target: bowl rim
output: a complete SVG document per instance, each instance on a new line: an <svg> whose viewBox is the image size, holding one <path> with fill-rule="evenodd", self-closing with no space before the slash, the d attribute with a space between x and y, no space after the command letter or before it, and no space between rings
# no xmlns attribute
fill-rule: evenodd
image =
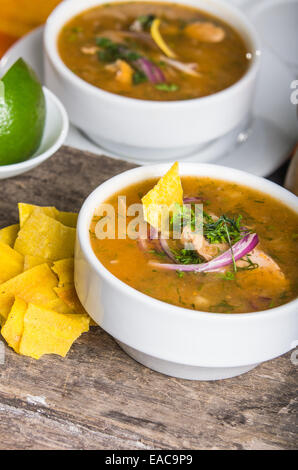
<svg viewBox="0 0 298 470"><path fill-rule="evenodd" d="M280 306L265 310L235 314L231 313L213 313L190 309L167 303L150 296L130 286L113 275L101 262L96 256L92 248L89 235L89 228L91 219L98 204L105 201L108 196L105 196L103 200L97 199L96 203L91 203L92 199L96 197L97 193L103 190L114 182L119 182L127 176L139 172L151 171L158 172L161 177L169 167L170 163L160 163L162 164L151 165L130 169L110 178L101 184L91 192L84 202L80 210L77 225L77 235L80 246L88 262L94 270L97 273L117 289L141 302L144 302L162 310L171 310L171 314L185 317L200 318L204 318L210 320L224 319L224 321L244 321L244 319L248 319L252 321L270 316L270 319L278 316L294 306L298 307L298 298L292 300ZM295 205L297 206L297 215L298 213L298 206L296 196L281 186L264 178L252 175L246 172L219 165L203 163L178 162L183 167L195 166L205 170L202 176L207 177L206 171L210 170L216 170L220 173L221 169L228 170L229 174L233 176L230 180L222 178L219 176L215 178L223 181L233 181L237 183L236 176L249 177L258 183L266 181L267 191L263 189L263 193L277 199L276 192L282 193L288 201L292 201L292 207L289 202L281 201L295 212ZM146 180L146 176L142 176L137 181L141 182ZM241 186L246 186L255 189L251 184L238 184ZM122 188L124 189L129 185L124 182ZM89 204L93 206L92 212L90 213ZM269 193L270 188L274 194ZM186 172L181 176L187 176ZM109 193L113 195L113 190Z"/></svg>
<svg viewBox="0 0 298 470"><path fill-rule="evenodd" d="M232 4L229 4L223 0L211 0L215 3L231 12L238 17L245 27L252 49L251 51L252 57L247 69L241 78L228 87L215 93L205 96L184 100L158 101L146 100L124 96L104 90L89 83L81 78L69 69L60 56L57 45L58 37L63 26L61 26L53 38L50 32L52 26L62 10L71 10L71 5L80 1L78 0L68 0L67 2L63 2L56 7L48 18L44 30L44 49L49 59L52 63L66 79L84 91L100 98L118 103L120 105L124 105L128 104L137 108L141 106L149 109L153 109L169 107L186 107L203 104L207 102L211 102L224 97L228 94L236 93L239 89L256 76L260 66L260 59L261 51L259 35L250 21L241 10ZM82 2L82 8L75 14L64 21L64 25L73 18L84 11L94 8L108 2L105 0L92 0L99 4L89 5L87 0L87 4ZM193 5L189 5L187 0L183 0L183 5L190 6L194 8L201 9ZM161 3L170 3L172 0L160 0ZM117 0L118 3L125 3L129 0ZM231 22L227 21L228 24L238 31ZM243 34L239 31L241 38L243 38ZM144 0L145 2L150 3L150 0ZM131 0L137 3L139 0Z"/></svg>
<svg viewBox="0 0 298 470"><path fill-rule="evenodd" d="M45 102L50 101L54 104L61 116L62 120L62 124L60 132L58 137L52 145L46 150L43 153L35 155L39 151L40 146L32 156L22 162L12 164L8 165L0 165L0 175L8 172L30 169L32 165L36 165L40 164L55 153L63 144L67 136L69 128L69 120L68 115L64 107L61 102L56 96L56 95L44 86L42 87L45 98ZM48 111L46 108L46 114Z"/></svg>

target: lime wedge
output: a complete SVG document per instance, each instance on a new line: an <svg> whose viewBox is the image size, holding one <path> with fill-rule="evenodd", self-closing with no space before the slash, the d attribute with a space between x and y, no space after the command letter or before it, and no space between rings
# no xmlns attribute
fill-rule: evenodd
<svg viewBox="0 0 298 470"><path fill-rule="evenodd" d="M39 146L42 138L45 122L45 100L42 87L34 71L20 58L8 71L0 81L0 165L7 165L20 162L27 159L35 153Z"/></svg>

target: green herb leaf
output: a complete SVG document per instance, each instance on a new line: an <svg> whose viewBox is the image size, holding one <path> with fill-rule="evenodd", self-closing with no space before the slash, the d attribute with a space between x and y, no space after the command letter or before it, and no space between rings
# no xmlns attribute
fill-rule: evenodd
<svg viewBox="0 0 298 470"><path fill-rule="evenodd" d="M227 234L228 242L230 247L233 263L234 272L237 272L237 268L234 255L233 250L233 249L229 233L226 223L225 221L225 229Z"/></svg>
<svg viewBox="0 0 298 470"><path fill-rule="evenodd" d="M185 277L184 276L185 273L182 271L178 271L177 269L176 273L179 278Z"/></svg>
<svg viewBox="0 0 298 470"><path fill-rule="evenodd" d="M105 37L96 37L96 44L103 49L98 52L98 56L101 61L106 62L113 62L118 59L125 60L129 62L133 62L142 56L137 52L133 51L123 44L118 44Z"/></svg>
<svg viewBox="0 0 298 470"><path fill-rule="evenodd" d="M148 252L157 256L164 258L166 255L166 254L157 250L153 249L151 250L148 251Z"/></svg>
<svg viewBox="0 0 298 470"><path fill-rule="evenodd" d="M200 258L198 254L195 250L191 250L181 249L182 250L178 250L172 251L172 252L176 260L179 264L186 264L184 265L191 264L198 264L203 262L202 258Z"/></svg>
<svg viewBox="0 0 298 470"><path fill-rule="evenodd" d="M140 58L141 58L141 55L138 53L134 51L128 51L125 53L126 52L122 52L122 57L131 62L135 61Z"/></svg>
<svg viewBox="0 0 298 470"><path fill-rule="evenodd" d="M232 242L233 244L240 240L243 236L241 226L242 216L240 215L235 219L227 217L226 215L222 215L215 222L212 217L204 212L203 214L204 218L204 235L207 240L211 243L227 243Z"/></svg>
<svg viewBox="0 0 298 470"><path fill-rule="evenodd" d="M105 37L97 37L96 40L96 45L99 45L97 46L105 48L109 47L114 46L114 42L109 39Z"/></svg>
<svg viewBox="0 0 298 470"><path fill-rule="evenodd" d="M234 273L230 271L229 271L225 273L220 275L219 277L222 279L227 280L234 280L235 278L235 273Z"/></svg>
<svg viewBox="0 0 298 470"><path fill-rule="evenodd" d="M147 76L141 71L135 71L133 75L133 82L135 85L146 82L147 80Z"/></svg>
<svg viewBox="0 0 298 470"><path fill-rule="evenodd" d="M150 28L155 18L155 15L151 14L148 15L142 15L137 18L137 20L143 27L143 29Z"/></svg>
<svg viewBox="0 0 298 470"><path fill-rule="evenodd" d="M76 27L72 27L71 30L72 33L79 33L83 31L83 27L81 26L74 26Z"/></svg>
<svg viewBox="0 0 298 470"><path fill-rule="evenodd" d="M237 270L240 271L244 271L257 269L260 266L256 263L253 263L251 259L250 258L251 255L249 254L247 254L245 258L241 258L241 260L247 262L247 266L239 267L237 267Z"/></svg>
<svg viewBox="0 0 298 470"><path fill-rule="evenodd" d="M223 300L217 304L209 307L209 310L212 311L219 312L223 311L225 312L232 311L236 308L234 306L230 304L224 299L225 300Z"/></svg>
<svg viewBox="0 0 298 470"><path fill-rule="evenodd" d="M157 90L169 92L173 92L178 90L179 88L179 86L175 84L160 83L156 85L155 86L155 87Z"/></svg>

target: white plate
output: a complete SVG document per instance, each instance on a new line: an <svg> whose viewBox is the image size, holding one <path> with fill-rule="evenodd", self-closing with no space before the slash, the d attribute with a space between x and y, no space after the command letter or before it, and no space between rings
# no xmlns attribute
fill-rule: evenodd
<svg viewBox="0 0 298 470"><path fill-rule="evenodd" d="M295 78L295 68L292 63L292 57L287 52L289 43L292 44L293 28L288 26L290 17L297 15L298 0L250 0L246 3L241 0L232 1L245 10L255 25L261 37L262 43L262 61L260 77L254 105L251 125L248 132L242 133L237 130L222 138L208 145L202 150L183 159L184 161L203 162L213 162L252 173L259 176L267 176L279 167L287 158L297 139L298 131L296 114L294 105L290 101L291 83ZM0 75L20 57L23 57L35 70L43 81L43 61L42 40L43 28L39 28L17 42L5 55L0 62ZM97 146L72 125L65 143L81 150L87 150L99 155L103 153L115 158L119 157ZM280 49L276 51L276 43ZM142 160L134 162L142 164Z"/></svg>
<svg viewBox="0 0 298 470"><path fill-rule="evenodd" d="M44 131L41 143L35 154L30 158L22 162L14 164L0 166L0 180L16 176L31 170L42 163L53 155L63 144L68 134L69 124L68 116L63 106L56 96L50 91L44 87L43 88L46 104L46 118Z"/></svg>

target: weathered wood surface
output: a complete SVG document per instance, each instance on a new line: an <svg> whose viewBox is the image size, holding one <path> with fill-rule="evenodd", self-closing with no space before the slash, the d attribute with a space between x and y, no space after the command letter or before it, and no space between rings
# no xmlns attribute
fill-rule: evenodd
<svg viewBox="0 0 298 470"><path fill-rule="evenodd" d="M291 363L289 354L264 364L247 374L237 378L216 382L195 382L170 378L154 372L136 363L122 352L110 336L99 328L92 328L91 332L83 335L75 344L66 359L53 356L47 356L38 361L17 355L5 346L5 362L0 368L0 449L255 449L297 449L297 367ZM64 147L54 157L37 169L19 177L1 182L0 227L15 222L17 218L16 202L21 201L55 206L65 210L78 210L85 197L101 182L113 175L131 167L128 163L103 157L97 157Z"/></svg>

